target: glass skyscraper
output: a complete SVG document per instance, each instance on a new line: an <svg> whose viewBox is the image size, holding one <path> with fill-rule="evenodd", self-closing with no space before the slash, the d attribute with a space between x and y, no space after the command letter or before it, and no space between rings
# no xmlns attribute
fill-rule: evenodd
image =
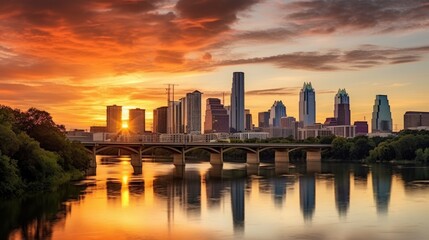
<svg viewBox="0 0 429 240"><path fill-rule="evenodd" d="M270 110L270 114L269 125L271 127L280 127L281 125L281 119L282 117L286 117L286 108L282 101L275 101L273 105Z"/></svg>
<svg viewBox="0 0 429 240"><path fill-rule="evenodd" d="M350 117L351 114L350 109L350 101L349 96L345 89L339 89L335 97L334 115L336 119L337 125L350 125L351 122Z"/></svg>
<svg viewBox="0 0 429 240"><path fill-rule="evenodd" d="M231 94L230 118L230 126L231 132L243 132L245 129L245 102L244 93L245 95L244 88L244 72L233 72L233 80Z"/></svg>
<svg viewBox="0 0 429 240"><path fill-rule="evenodd" d="M392 120L390 107L387 95L376 95L375 104L374 102L372 117L372 132L385 132L389 133L392 132Z"/></svg>
<svg viewBox="0 0 429 240"><path fill-rule="evenodd" d="M299 121L303 123L304 127L309 126L315 125L316 111L315 92L311 84L311 82L308 83L304 83L303 87L300 92L299 109Z"/></svg>

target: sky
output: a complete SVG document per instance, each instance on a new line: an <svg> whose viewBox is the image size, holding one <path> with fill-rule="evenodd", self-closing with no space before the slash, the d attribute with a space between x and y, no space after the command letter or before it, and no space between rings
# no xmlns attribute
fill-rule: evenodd
<svg viewBox="0 0 429 240"><path fill-rule="evenodd" d="M225 105L229 105L233 71L245 72L246 107L250 110L257 125L257 112L266 111L278 99L285 103L288 116L298 117L298 104L299 92L304 82L311 82L316 92L317 121L323 123L325 118L333 116L334 94L342 87L350 94L352 121L363 120L371 121L371 114L376 94L387 94L390 102L394 130L402 129L404 111L429 111L429 0L221 0L13 0L0 0L0 104L24 110L34 107L50 112L56 122L66 125L67 129L78 128L87 129L92 125L105 125L106 106L115 104L124 106L124 119L129 108L146 108L147 128L151 130L153 109L167 104L166 84L175 84L175 95L177 99L194 90L203 92L203 106L207 97L225 97Z"/></svg>

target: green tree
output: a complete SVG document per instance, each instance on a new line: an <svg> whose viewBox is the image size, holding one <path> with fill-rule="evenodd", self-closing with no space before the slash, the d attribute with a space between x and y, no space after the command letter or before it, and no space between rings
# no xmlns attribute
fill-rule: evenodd
<svg viewBox="0 0 429 240"><path fill-rule="evenodd" d="M350 151L351 145L352 144L348 143L347 139L340 137L336 137L332 142L332 156L335 160L336 159L346 160L350 158Z"/></svg>
<svg viewBox="0 0 429 240"><path fill-rule="evenodd" d="M23 183L19 175L19 170L17 166L16 161L9 158L9 157L0 154L0 196L3 197L9 196L18 195L22 192L23 184Z"/></svg>

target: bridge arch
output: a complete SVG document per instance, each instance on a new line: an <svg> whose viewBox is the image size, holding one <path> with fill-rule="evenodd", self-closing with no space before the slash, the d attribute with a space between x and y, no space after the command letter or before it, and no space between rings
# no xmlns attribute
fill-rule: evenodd
<svg viewBox="0 0 429 240"><path fill-rule="evenodd" d="M146 148L142 150L142 154L153 150L158 148L170 150L172 152L182 154L182 151L176 148L167 146L153 146Z"/></svg>
<svg viewBox="0 0 429 240"><path fill-rule="evenodd" d="M245 150L249 152L256 153L259 151L248 147L240 146L233 146L231 147L224 148L223 153L236 149L240 149Z"/></svg>
<svg viewBox="0 0 429 240"><path fill-rule="evenodd" d="M129 151L136 154L139 154L139 150L137 150L134 148L125 146L117 145L113 145L111 146L106 146L96 149L95 153L97 154L98 153L105 150L114 149L120 149Z"/></svg>
<svg viewBox="0 0 429 240"><path fill-rule="evenodd" d="M201 149L205 150L211 153L220 153L220 150L218 150L212 147L200 146L195 146L197 147L192 147L188 149L187 148L184 152L185 154L194 150Z"/></svg>

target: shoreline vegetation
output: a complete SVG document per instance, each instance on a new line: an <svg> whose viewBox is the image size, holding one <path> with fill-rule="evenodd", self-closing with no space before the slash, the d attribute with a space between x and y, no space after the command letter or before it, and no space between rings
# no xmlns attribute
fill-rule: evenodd
<svg viewBox="0 0 429 240"><path fill-rule="evenodd" d="M45 191L54 190L59 186L72 180L78 180L84 178L85 172L89 167L90 157L80 143L71 141L66 138L64 126L55 123L49 113L33 108L25 112L5 106L0 105L0 198L6 198L20 196L24 193L36 193ZM275 138L263 140L251 139L244 141L231 141L236 142L253 143L257 142L266 143L295 143L299 142L312 143L332 144L332 148L322 152L322 160L328 162L344 162L367 163L385 162L403 164L415 163L422 164L429 164L429 131L423 130L403 130L395 136L369 138L365 136L360 136L350 139L332 136L317 138L310 138L303 141L298 141L291 138ZM241 161L246 158L246 152L238 149L224 154L224 160L234 162ZM196 159L209 159L209 153L204 150L194 150L188 157ZM290 153L291 162L299 162L305 159L305 151L299 150ZM271 162L274 158L274 150L268 150L261 153L261 162ZM169 155L168 151L160 149L156 151L156 155L165 156Z"/></svg>
<svg viewBox="0 0 429 240"><path fill-rule="evenodd" d="M84 172L89 166L90 157L85 151L84 147L79 143L70 141L66 138L64 126L55 123L49 113L33 108L25 112L5 106L0 106L0 198L7 198L20 196L24 193L39 193L45 191L52 191L56 189L61 185L72 180L76 180L84 178Z"/></svg>

